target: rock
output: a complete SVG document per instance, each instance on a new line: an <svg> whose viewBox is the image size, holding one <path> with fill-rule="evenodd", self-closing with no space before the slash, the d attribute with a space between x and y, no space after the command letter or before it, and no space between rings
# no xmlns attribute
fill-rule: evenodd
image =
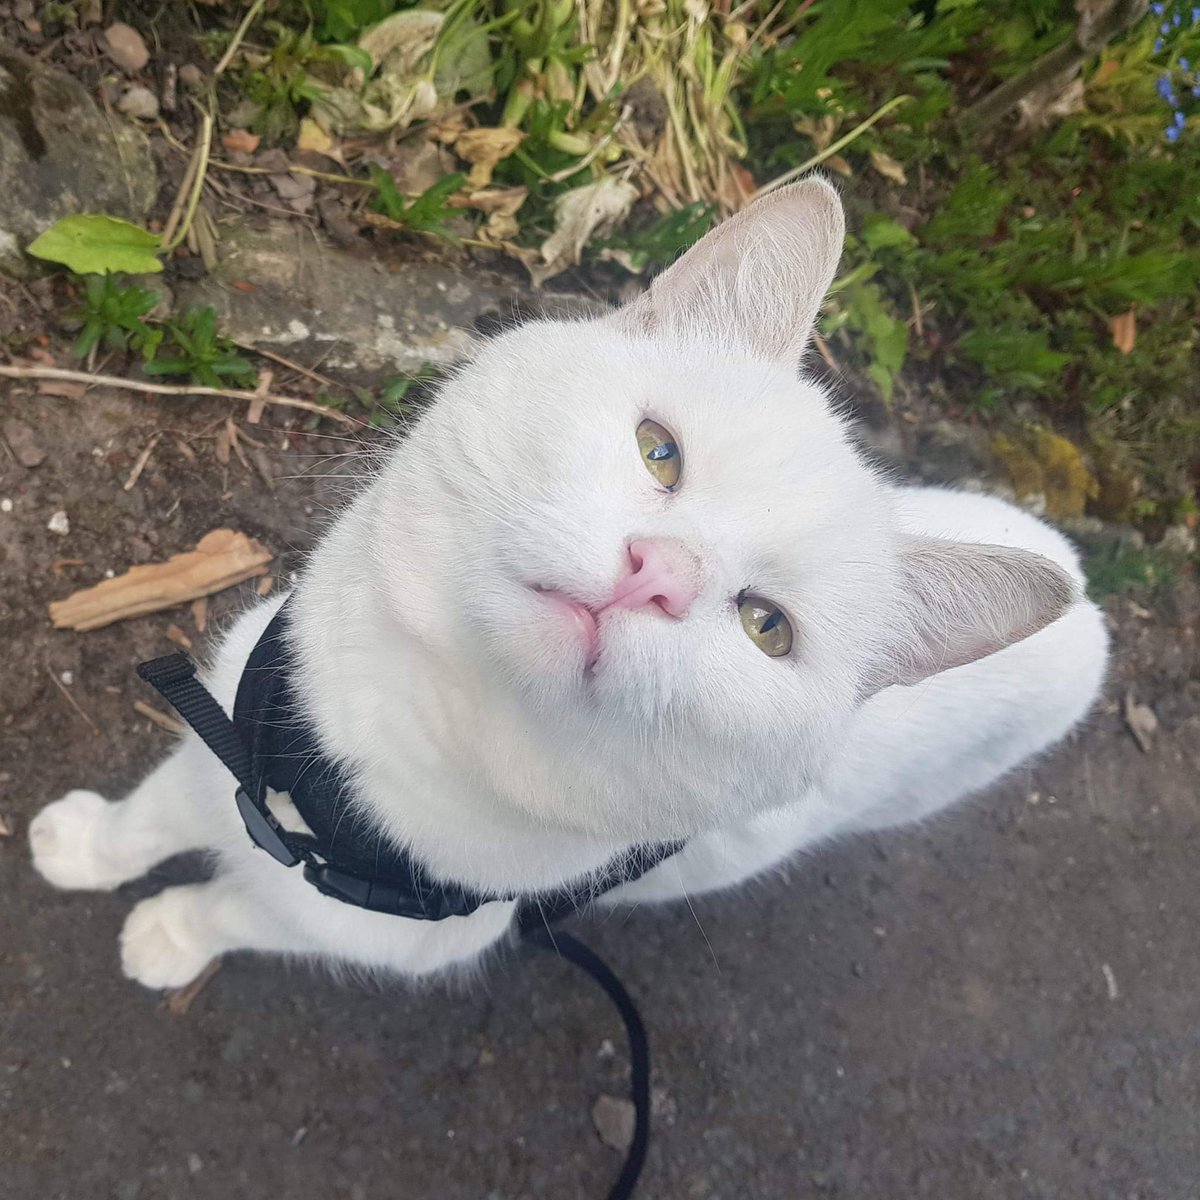
<svg viewBox="0 0 1200 1200"><path fill-rule="evenodd" d="M268 179L278 195L285 200L294 200L309 196L314 192L316 182L313 177L304 175L293 175L289 173L268 175Z"/></svg>
<svg viewBox="0 0 1200 1200"><path fill-rule="evenodd" d="M115 22L104 31L103 39L109 55L113 62L131 74L142 70L148 63L150 56L149 51L143 38L134 28L122 22Z"/></svg>
<svg viewBox="0 0 1200 1200"><path fill-rule="evenodd" d="M139 222L144 219L156 197L157 179L147 137L129 124L104 118L93 103L84 87L66 74L0 45L0 204L0 270L20 276L30 275L34 266L22 253L24 247L59 218L82 212L101 212Z"/></svg>
<svg viewBox="0 0 1200 1200"><path fill-rule="evenodd" d="M204 73L197 65L188 63L180 67L178 73L178 79L188 90L198 90L204 85Z"/></svg>
<svg viewBox="0 0 1200 1200"><path fill-rule="evenodd" d="M603 1094L596 1099L592 1109L592 1120L600 1139L608 1146L620 1152L626 1152L632 1143L635 1126L635 1108L630 1100Z"/></svg>
<svg viewBox="0 0 1200 1200"><path fill-rule="evenodd" d="M464 359L476 343L476 324L489 315L510 313L527 292L475 265L458 267L403 258L385 267L378 248L359 253L301 237L292 224L272 221L261 231L243 225L222 233L222 259L215 271L196 281L179 281L175 297L178 307L214 305L222 331L237 340L267 347L306 362L318 360L364 384L419 370L426 363L445 367ZM578 315L595 305L576 297L541 297L542 310Z"/></svg>
<svg viewBox="0 0 1200 1200"><path fill-rule="evenodd" d="M946 420L939 420L918 431L915 442L916 467L924 479L939 482L952 483L964 476L975 476L986 474L992 463L988 432L980 427Z"/></svg>
<svg viewBox="0 0 1200 1200"><path fill-rule="evenodd" d="M4 439L22 466L29 468L37 467L46 459L46 453L38 443L31 427L13 417L3 423L3 431Z"/></svg>
<svg viewBox="0 0 1200 1200"><path fill-rule="evenodd" d="M51 516L47 524L47 529L52 532L60 536L67 536L70 532L70 524L68 516L66 512L62 510L57 510Z"/></svg>
<svg viewBox="0 0 1200 1200"><path fill-rule="evenodd" d="M1185 556L1195 554L1197 547L1197 540L1193 531L1185 523L1167 527L1157 545L1159 549L1167 553Z"/></svg>
<svg viewBox="0 0 1200 1200"><path fill-rule="evenodd" d="M138 85L134 85L125 90L117 103L117 108L125 115L135 119L152 120L159 115L159 102L155 93L148 88Z"/></svg>

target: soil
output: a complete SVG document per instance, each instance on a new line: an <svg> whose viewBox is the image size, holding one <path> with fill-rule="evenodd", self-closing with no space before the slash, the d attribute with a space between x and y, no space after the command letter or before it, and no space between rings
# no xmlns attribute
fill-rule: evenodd
<svg viewBox="0 0 1200 1200"><path fill-rule="evenodd" d="M604 1196L620 1160L596 1135L589 1114L598 1095L623 1095L627 1068L620 1026L590 983L550 959L514 954L469 987L364 986L265 958L231 957L182 1016L119 975L115 937L132 900L171 872L110 895L55 893L32 872L24 837L39 806L77 785L118 796L167 750L171 738L131 708L151 696L133 677L135 662L173 649L165 630L173 622L195 640L195 653L252 594L252 582L212 599L207 633L199 634L187 606L84 634L51 630L46 602L137 562L166 557L221 524L255 535L280 555L272 574L284 583L361 464L355 442L291 431L277 409L246 431L263 443L263 469L214 457L228 406L93 393L84 401L25 396L14 387L0 404L0 421L25 420L45 460L28 468L0 446L0 559L4 678L0 710L0 926L0 1193L15 1200L165 1200L286 1195L295 1200L586 1198ZM1153 600L1111 602L1117 656L1102 705L1070 742L976 800L923 828L827 846L772 880L694 905L581 923L583 934L614 966L641 1003L655 1052L656 1130L640 1196L665 1198L1074 1198L1094 1200L1184 1200L1200 1193L1195 1036L1200 1023L1199 890L1200 693L1195 592L1186 588ZM1148 755L1133 742L1119 707L1130 688L1161 722ZM140 449L164 431L136 486L122 489ZM57 510L68 513L68 535L46 528Z"/></svg>

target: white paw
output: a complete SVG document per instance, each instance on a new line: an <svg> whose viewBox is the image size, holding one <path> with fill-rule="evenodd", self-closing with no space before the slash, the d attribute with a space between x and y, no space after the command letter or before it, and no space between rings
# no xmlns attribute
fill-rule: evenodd
<svg viewBox="0 0 1200 1200"><path fill-rule="evenodd" d="M197 913L195 897L196 887L179 887L169 889L136 905L127 918L119 938L123 973L129 978L153 989L181 987L197 977L215 955L211 946L203 944L196 930Z"/></svg>
<svg viewBox="0 0 1200 1200"><path fill-rule="evenodd" d="M109 814L110 805L102 796L90 790L73 790L61 799L46 806L30 824L29 839L34 865L47 881L59 888L77 890L112 890L128 877L117 870L99 853L98 833Z"/></svg>

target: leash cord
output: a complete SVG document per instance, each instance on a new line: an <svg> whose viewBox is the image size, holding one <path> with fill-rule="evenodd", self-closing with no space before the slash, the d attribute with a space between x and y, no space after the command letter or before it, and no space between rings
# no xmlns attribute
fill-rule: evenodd
<svg viewBox="0 0 1200 1200"><path fill-rule="evenodd" d="M570 934L552 931L545 926L525 930L524 939L541 949L553 953L579 967L590 976L614 1004L623 1022L628 1039L631 1075L631 1096L635 1113L634 1134L621 1171L608 1194L607 1200L630 1200L644 1165L649 1139L650 1109L650 1056L646 1030L635 1003L619 979L599 956Z"/></svg>

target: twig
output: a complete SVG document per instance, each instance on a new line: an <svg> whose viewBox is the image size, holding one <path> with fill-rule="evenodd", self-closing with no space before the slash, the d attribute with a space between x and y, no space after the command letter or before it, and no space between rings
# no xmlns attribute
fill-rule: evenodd
<svg viewBox="0 0 1200 1200"><path fill-rule="evenodd" d="M230 337L231 342L240 348L269 359L291 370L295 371L324 385L335 388L339 386L334 380L294 360L290 359L275 352L261 348L252 343L240 341Z"/></svg>
<svg viewBox="0 0 1200 1200"><path fill-rule="evenodd" d="M177 396L198 395L214 396L242 401L260 399L267 404L312 412L357 429L363 424L342 413L311 401L278 395L259 396L257 392L247 389L226 389L195 385L165 385L57 368L0 366L0 377L20 379L55 379L81 382L91 386L105 386L159 395Z"/></svg>
<svg viewBox="0 0 1200 1200"><path fill-rule="evenodd" d="M174 236L169 242L164 241L161 252L167 256L184 241L192 224L203 190L210 156L213 125L213 117L209 111L201 107L201 127L193 160L195 164L194 171L189 168L189 172L192 176L192 185L184 215Z"/></svg>
<svg viewBox="0 0 1200 1200"><path fill-rule="evenodd" d="M198 976L185 986L166 992L165 997L166 1006L171 1015L177 1017L186 1016L194 1000L220 968L222 960L218 957L210 960Z"/></svg>
<svg viewBox="0 0 1200 1200"><path fill-rule="evenodd" d="M99 731L97 726L82 708L55 674L49 664L44 664L47 673L51 680L74 710L92 730L93 734L98 735Z"/></svg>
<svg viewBox="0 0 1200 1200"><path fill-rule="evenodd" d="M908 95L900 95L889 100L874 113L844 136L831 144L818 154L759 188L751 199L756 198L801 176L836 154L860 136L886 115L903 103L913 98Z"/></svg>
<svg viewBox="0 0 1200 1200"><path fill-rule="evenodd" d="M174 734L181 734L186 732L187 727L184 723L141 700L133 701L133 708L140 714L144 716L161 729Z"/></svg>
<svg viewBox="0 0 1200 1200"><path fill-rule="evenodd" d="M123 486L123 490L127 492L131 491L140 477L157 443L162 436L161 432L154 434L138 457L126 481Z"/></svg>
<svg viewBox="0 0 1200 1200"><path fill-rule="evenodd" d="M225 52L213 71L213 80L217 78L226 70L250 27L261 11L265 4L265 0L255 0L235 32Z"/></svg>

